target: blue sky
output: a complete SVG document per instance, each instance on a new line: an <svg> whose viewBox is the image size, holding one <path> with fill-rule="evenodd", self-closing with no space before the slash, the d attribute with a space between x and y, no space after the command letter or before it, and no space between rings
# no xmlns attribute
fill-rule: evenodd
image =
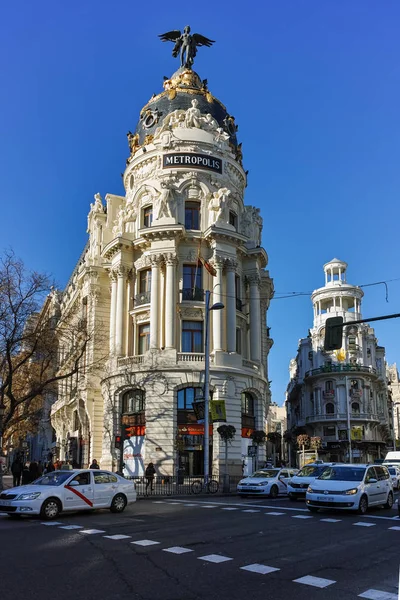
<svg viewBox="0 0 400 600"><path fill-rule="evenodd" d="M264 221L263 244L269 255L269 268L277 292L310 292L324 283L322 265L335 256L349 262L348 280L356 285L399 278L400 39L398 33L400 6L398 0L346 0L222 1L214 3L152 2L85 0L79 3L23 0L17 3L3 3L0 14L0 54L2 81L0 100L0 176L2 196L1 248L12 247L29 267L53 274L59 285L64 286L86 242L86 217L94 192L123 194L121 179L127 153L126 131L134 128L141 108L154 93L161 90L163 75L171 75L179 65L171 56L172 45L159 42L157 34L190 24L193 30L217 41L211 49L200 48L195 64L196 71L209 82L209 87L235 117L243 147L245 168L250 171L245 203L260 206ZM272 300L268 318L275 343L269 356L273 399L281 405L288 379L288 363L312 323L312 307L308 296ZM363 306L364 317L400 312L400 280L389 283L389 304L385 300L384 286L367 287ZM400 321L376 323L377 334L390 362L400 361L399 339Z"/></svg>

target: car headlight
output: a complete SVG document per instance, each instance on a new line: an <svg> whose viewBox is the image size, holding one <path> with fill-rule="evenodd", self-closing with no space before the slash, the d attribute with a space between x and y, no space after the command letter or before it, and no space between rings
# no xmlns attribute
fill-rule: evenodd
<svg viewBox="0 0 400 600"><path fill-rule="evenodd" d="M309 493L313 493L314 491L311 487L310 485L307 489L308 494Z"/></svg>
<svg viewBox="0 0 400 600"><path fill-rule="evenodd" d="M345 491L345 495L353 495L357 493L358 492L358 488L352 488L354 489L350 489Z"/></svg>
<svg viewBox="0 0 400 600"><path fill-rule="evenodd" d="M41 492L34 492L32 493L27 493L21 494L15 499L20 500L31 500L36 499L41 496Z"/></svg>

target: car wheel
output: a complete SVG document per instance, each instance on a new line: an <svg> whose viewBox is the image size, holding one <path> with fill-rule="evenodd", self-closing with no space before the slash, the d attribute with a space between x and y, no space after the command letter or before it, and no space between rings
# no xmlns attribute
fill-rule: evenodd
<svg viewBox="0 0 400 600"><path fill-rule="evenodd" d="M271 488L269 495L270 498L277 498L279 491L277 486L275 485L274 484Z"/></svg>
<svg viewBox="0 0 400 600"><path fill-rule="evenodd" d="M126 506L127 502L126 497L122 494L117 494L113 499L110 508L111 512L116 513L122 513L124 510Z"/></svg>
<svg viewBox="0 0 400 600"><path fill-rule="evenodd" d="M317 513L319 512L319 508L315 507L307 506L308 510L313 513Z"/></svg>
<svg viewBox="0 0 400 600"><path fill-rule="evenodd" d="M359 503L358 512L360 514L364 514L367 512L368 508L368 501L366 496L362 496Z"/></svg>
<svg viewBox="0 0 400 600"><path fill-rule="evenodd" d="M59 501L55 498L48 498L42 505L40 513L41 517L47 520L51 520L56 519L61 511L61 506Z"/></svg>
<svg viewBox="0 0 400 600"><path fill-rule="evenodd" d="M384 506L384 508L389 509L391 509L393 505L394 501L392 492L389 492L388 496L387 501Z"/></svg>

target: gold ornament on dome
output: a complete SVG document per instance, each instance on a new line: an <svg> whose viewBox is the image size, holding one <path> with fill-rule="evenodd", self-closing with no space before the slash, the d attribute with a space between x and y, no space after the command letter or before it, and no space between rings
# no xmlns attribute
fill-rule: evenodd
<svg viewBox="0 0 400 600"><path fill-rule="evenodd" d="M150 144L153 142L154 137L155 136L150 134L145 136L143 144L145 145Z"/></svg>

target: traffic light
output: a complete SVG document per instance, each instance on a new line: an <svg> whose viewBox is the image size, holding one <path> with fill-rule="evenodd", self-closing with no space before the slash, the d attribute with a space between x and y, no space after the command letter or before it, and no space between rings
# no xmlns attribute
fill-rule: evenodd
<svg viewBox="0 0 400 600"><path fill-rule="evenodd" d="M343 317L332 317L326 319L325 324L324 350L329 351L340 349L342 345Z"/></svg>
<svg viewBox="0 0 400 600"><path fill-rule="evenodd" d="M119 449L119 451L122 447L122 437L120 435L116 435L115 438L114 445L115 449Z"/></svg>

